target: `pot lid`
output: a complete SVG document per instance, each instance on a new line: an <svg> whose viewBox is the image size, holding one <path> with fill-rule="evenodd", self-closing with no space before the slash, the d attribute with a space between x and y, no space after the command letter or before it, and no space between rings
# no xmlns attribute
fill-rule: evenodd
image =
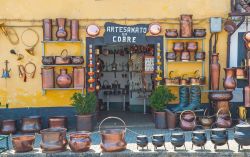
<svg viewBox="0 0 250 157"><path fill-rule="evenodd" d="M177 136L181 136L185 135L181 132L177 132L179 133L172 133L172 135Z"/></svg>
<svg viewBox="0 0 250 157"><path fill-rule="evenodd" d="M236 125L236 127L241 128L250 128L250 124L247 123L244 123Z"/></svg>
<svg viewBox="0 0 250 157"><path fill-rule="evenodd" d="M154 134L153 137L157 137L166 136L164 134Z"/></svg>
<svg viewBox="0 0 250 157"><path fill-rule="evenodd" d="M205 134L205 131L201 130L196 130L198 131L193 131L194 134Z"/></svg>

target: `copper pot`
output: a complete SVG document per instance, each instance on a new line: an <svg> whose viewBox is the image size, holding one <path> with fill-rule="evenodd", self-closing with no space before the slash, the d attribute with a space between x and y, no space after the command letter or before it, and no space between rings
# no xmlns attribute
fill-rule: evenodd
<svg viewBox="0 0 250 157"><path fill-rule="evenodd" d="M200 78L193 77L189 79L191 85L200 85Z"/></svg>
<svg viewBox="0 0 250 157"><path fill-rule="evenodd" d="M224 24L224 30L231 34L232 33L237 29L237 25L231 20L226 20Z"/></svg>
<svg viewBox="0 0 250 157"><path fill-rule="evenodd" d="M166 58L168 62L171 62L176 60L176 56L175 52L166 52Z"/></svg>
<svg viewBox="0 0 250 157"><path fill-rule="evenodd" d="M174 38L178 37L178 34L177 29L166 29L166 31L165 36L170 38Z"/></svg>
<svg viewBox="0 0 250 157"><path fill-rule="evenodd" d="M70 19L70 23L71 37L71 41L79 41L79 20L75 19L71 20Z"/></svg>
<svg viewBox="0 0 250 157"><path fill-rule="evenodd" d="M239 79L247 78L247 70L246 72L245 67L238 67L234 68L236 69L236 78Z"/></svg>
<svg viewBox="0 0 250 157"><path fill-rule="evenodd" d="M104 119L103 119L100 124L99 126L99 130L101 137L101 142L100 146L103 152L115 152L122 151L126 149L127 144L125 140L126 129L126 125L124 121L121 119L117 117L108 117ZM102 125L104 121L108 120L109 119L116 119L122 122L124 126L124 128L122 129L109 129L101 130L101 125Z"/></svg>
<svg viewBox="0 0 250 157"><path fill-rule="evenodd" d="M165 78L165 85L172 85L172 79L170 78Z"/></svg>
<svg viewBox="0 0 250 157"><path fill-rule="evenodd" d="M189 84L188 79L183 77L185 76L184 74L180 80L180 85L183 85L184 86Z"/></svg>
<svg viewBox="0 0 250 157"><path fill-rule="evenodd" d="M35 136L31 135L27 136L29 135L24 135L20 136L14 137L12 139L12 144L15 151L16 152L28 152L33 150L33 146L35 141Z"/></svg>
<svg viewBox="0 0 250 157"><path fill-rule="evenodd" d="M47 68L42 68L42 74L41 72L42 76L42 87L45 88L54 88L55 84L54 77L54 68L52 67L45 67Z"/></svg>
<svg viewBox="0 0 250 157"><path fill-rule="evenodd" d="M66 150L67 141L66 134L67 129L65 128L51 128L42 130L41 131L42 140L40 146L43 152L48 153L52 153L61 152Z"/></svg>
<svg viewBox="0 0 250 157"><path fill-rule="evenodd" d="M223 85L226 90L234 90L236 87L236 79L235 81L236 75L236 69L234 68L224 68L225 72L225 77Z"/></svg>
<svg viewBox="0 0 250 157"><path fill-rule="evenodd" d="M83 64L84 63L84 59L83 56L71 56L71 60L72 64L77 65Z"/></svg>
<svg viewBox="0 0 250 157"><path fill-rule="evenodd" d="M96 115L94 112L93 114L83 115L76 115L76 130L79 131L93 131L95 127L96 123Z"/></svg>
<svg viewBox="0 0 250 157"><path fill-rule="evenodd" d="M205 37L206 35L206 29L194 29L193 33L194 37Z"/></svg>
<svg viewBox="0 0 250 157"><path fill-rule="evenodd" d="M200 81L200 85L205 85L206 83L206 77L205 76L201 76L199 79Z"/></svg>
<svg viewBox="0 0 250 157"><path fill-rule="evenodd" d="M31 116L23 118L22 117L21 124L21 131L24 133L33 133L37 132L37 133L41 130L42 126L42 120L40 116Z"/></svg>
<svg viewBox="0 0 250 157"><path fill-rule="evenodd" d="M198 61L204 61L205 59L205 52L196 52L195 55L195 60Z"/></svg>
<svg viewBox="0 0 250 157"><path fill-rule="evenodd" d="M73 70L73 76L74 88L84 88L85 86L85 68L81 67L74 67Z"/></svg>
<svg viewBox="0 0 250 157"><path fill-rule="evenodd" d="M49 128L67 128L67 117L65 116L51 116L53 117L49 117L48 121L49 125Z"/></svg>
<svg viewBox="0 0 250 157"><path fill-rule="evenodd" d="M193 28L192 15L181 15L180 22L180 37L187 38L192 37L193 33Z"/></svg>
<svg viewBox="0 0 250 157"><path fill-rule="evenodd" d="M56 36L58 39L58 41L65 41L66 37L67 37L67 33L65 29L66 19L64 18L57 18L56 20L58 28L57 33L56 31Z"/></svg>
<svg viewBox="0 0 250 157"><path fill-rule="evenodd" d="M222 128L230 128L232 124L231 114L230 111L225 110L221 109L219 109L217 113L217 117L216 122L217 127Z"/></svg>
<svg viewBox="0 0 250 157"><path fill-rule="evenodd" d="M214 90L219 90L219 86L220 74L220 65L218 61L219 60L218 55L220 54L216 53L213 53L212 56L210 67L211 83L211 89Z"/></svg>
<svg viewBox="0 0 250 157"><path fill-rule="evenodd" d="M192 131L196 126L196 116L194 112L190 110L187 110L183 111L180 115L180 125L181 129L185 130L186 131ZM186 117L185 119L185 114L189 116L188 120ZM189 115L192 114L192 116Z"/></svg>
<svg viewBox="0 0 250 157"><path fill-rule="evenodd" d="M89 150L91 145L91 139L90 135L91 133L87 131L81 131L79 132L74 132L69 135L69 145L70 149L74 152L85 152Z"/></svg>
<svg viewBox="0 0 250 157"><path fill-rule="evenodd" d="M68 74L67 73L67 69L60 69L60 74L57 78L56 81L57 85L61 88L68 88L70 87L72 83L72 79L70 75Z"/></svg>
<svg viewBox="0 0 250 157"><path fill-rule="evenodd" d="M250 42L250 31L246 32L243 36L243 40L244 38L245 42Z"/></svg>
<svg viewBox="0 0 250 157"><path fill-rule="evenodd" d="M55 60L54 56L42 56L42 61L43 65L51 65L55 64Z"/></svg>
<svg viewBox="0 0 250 157"><path fill-rule="evenodd" d="M187 42L186 45L187 50L190 52L196 52L198 49L198 42Z"/></svg>
<svg viewBox="0 0 250 157"><path fill-rule="evenodd" d="M186 51L183 51L181 54L181 61L190 61L190 52Z"/></svg>
<svg viewBox="0 0 250 157"><path fill-rule="evenodd" d="M173 47L173 51L175 52L177 60L180 60L180 57L181 53L184 49L184 42L174 42Z"/></svg>
<svg viewBox="0 0 250 157"><path fill-rule="evenodd" d="M199 121L202 126L206 129L209 129L212 125L214 122L214 117L212 116L207 115L208 111L207 113L208 110L207 109L204 111L204 115L201 117L199 117Z"/></svg>
<svg viewBox="0 0 250 157"><path fill-rule="evenodd" d="M244 103L245 107L250 107L250 85L244 87L243 95L244 99Z"/></svg>
<svg viewBox="0 0 250 157"><path fill-rule="evenodd" d="M52 39L52 19L43 19L43 40L46 41L51 41Z"/></svg>
<svg viewBox="0 0 250 157"><path fill-rule="evenodd" d="M16 120L13 120L10 119L6 120L2 120L1 124L1 128L0 133L3 134L7 135L10 134L14 134L16 131Z"/></svg>

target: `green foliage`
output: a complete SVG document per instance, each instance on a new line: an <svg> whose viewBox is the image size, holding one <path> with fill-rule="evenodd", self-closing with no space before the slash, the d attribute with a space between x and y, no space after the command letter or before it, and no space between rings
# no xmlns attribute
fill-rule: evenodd
<svg viewBox="0 0 250 157"><path fill-rule="evenodd" d="M71 97L72 103L71 105L75 107L76 109L77 114L79 115L83 115L90 114L95 112L96 108L97 99L95 94L93 93L87 93L85 96L80 93L73 93L75 94Z"/></svg>
<svg viewBox="0 0 250 157"><path fill-rule="evenodd" d="M166 105L171 101L176 99L176 96L172 93L170 92L172 91L165 86L158 86L152 93L152 94L149 98L150 105L155 111L160 112L164 111Z"/></svg>

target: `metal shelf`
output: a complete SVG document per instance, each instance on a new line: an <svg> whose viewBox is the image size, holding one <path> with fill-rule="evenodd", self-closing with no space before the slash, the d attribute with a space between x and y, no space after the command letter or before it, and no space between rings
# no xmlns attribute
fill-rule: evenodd
<svg viewBox="0 0 250 157"><path fill-rule="evenodd" d="M84 65L42 65L42 67L84 67Z"/></svg>
<svg viewBox="0 0 250 157"><path fill-rule="evenodd" d="M40 41L43 43L81 43L83 41Z"/></svg>
<svg viewBox="0 0 250 157"><path fill-rule="evenodd" d="M43 88L43 90L83 90L85 88Z"/></svg>
<svg viewBox="0 0 250 157"><path fill-rule="evenodd" d="M166 63L202 63L206 61L169 61L171 62L167 61Z"/></svg>
<svg viewBox="0 0 250 157"><path fill-rule="evenodd" d="M184 87L197 86L198 86L202 87L207 85L166 85L164 86L171 87Z"/></svg>

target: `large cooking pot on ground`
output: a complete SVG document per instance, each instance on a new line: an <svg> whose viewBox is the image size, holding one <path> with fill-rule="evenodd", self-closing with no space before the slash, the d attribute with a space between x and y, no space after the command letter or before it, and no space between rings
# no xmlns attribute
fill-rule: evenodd
<svg viewBox="0 0 250 157"><path fill-rule="evenodd" d="M185 136L184 132L183 132L179 129L173 129L175 130L171 131L171 134L170 139L171 143L174 147L174 149L175 151L177 147L182 147L183 145L186 151L185 142Z"/></svg>
<svg viewBox="0 0 250 157"><path fill-rule="evenodd" d="M242 146L249 146L250 144L250 124L246 123L242 123L244 124L239 124L235 126L234 138L235 140L238 144L238 151L242 148L244 147Z"/></svg>
<svg viewBox="0 0 250 157"><path fill-rule="evenodd" d="M104 119L103 119L100 124L99 126L99 130L101 137L101 141L100 146L103 152L115 152L122 151L126 149L127 144L125 140L126 129L126 125L124 121L118 117L108 117ZM124 126L124 128L120 129L109 129L101 130L102 123L110 119L116 119L122 122Z"/></svg>
<svg viewBox="0 0 250 157"><path fill-rule="evenodd" d="M89 150L90 149L91 143L92 142L90 136L90 132L86 131L80 131L78 132L74 132L69 135L69 145L70 149L74 152L85 152Z"/></svg>
<svg viewBox="0 0 250 157"><path fill-rule="evenodd" d="M157 150L158 146L159 147L165 146L164 147L166 151L165 142L165 135L161 134L156 134L152 136L152 143L154 146L154 150Z"/></svg>
<svg viewBox="0 0 250 157"><path fill-rule="evenodd" d="M12 144L15 151L16 152L28 152L33 150L33 146L35 141L35 136L33 135L24 135L20 136L14 137L12 139Z"/></svg>
<svg viewBox="0 0 250 157"><path fill-rule="evenodd" d="M136 142L137 144L137 151L139 146L140 147L142 148L143 151L145 146L146 147L147 147L148 150L148 137L145 135L138 135L137 138Z"/></svg>
<svg viewBox="0 0 250 157"><path fill-rule="evenodd" d="M214 128L212 129L211 129L210 133L210 137L211 141L214 145L214 148L216 151L217 147L217 146L221 146L227 144L229 150L228 137L228 133L226 129L224 128Z"/></svg>
<svg viewBox="0 0 250 157"><path fill-rule="evenodd" d="M181 129L182 129L186 131L192 131L196 126L196 116L194 112L190 110L187 110L183 111L180 115L180 125Z"/></svg>
<svg viewBox="0 0 250 157"><path fill-rule="evenodd" d="M205 149L205 145L207 141L206 132L203 130L196 130L198 131L193 131L192 134L192 148L193 150L193 145L200 147L204 149Z"/></svg>

